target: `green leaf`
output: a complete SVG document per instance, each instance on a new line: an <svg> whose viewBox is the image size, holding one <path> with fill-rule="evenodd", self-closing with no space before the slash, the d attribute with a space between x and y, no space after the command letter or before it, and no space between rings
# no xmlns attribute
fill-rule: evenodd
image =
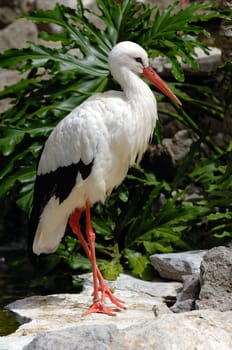
<svg viewBox="0 0 232 350"><path fill-rule="evenodd" d="M91 264L88 258L81 255L82 254L77 253L75 254L74 254L68 259L69 265L71 268L75 270L80 269L86 271L92 270L91 269Z"/></svg>
<svg viewBox="0 0 232 350"><path fill-rule="evenodd" d="M2 197L8 194L8 193L13 187L16 183L19 183L23 185L25 184L26 186L29 182L33 181L35 175L35 171L33 167L29 166L21 166L8 176L2 181L0 189L0 197Z"/></svg>
<svg viewBox="0 0 232 350"><path fill-rule="evenodd" d="M22 141L26 135L30 135L33 138L46 135L52 130L52 128L47 126L42 126L36 127L36 125L33 127L29 127L32 126L28 123L23 127L19 128L19 127L15 128L9 127L3 127L0 129L1 135L2 136L0 140L0 150L4 156L9 156Z"/></svg>
<svg viewBox="0 0 232 350"><path fill-rule="evenodd" d="M219 234L218 232L218 234L214 234L214 237L221 239L229 237L230 239L232 236L231 230L230 232L226 231L223 231L223 232Z"/></svg>
<svg viewBox="0 0 232 350"><path fill-rule="evenodd" d="M147 280L151 279L153 274L152 275L152 271L150 267L150 263L149 259L145 256L144 256L137 252L135 252L129 249L125 249L124 253L128 260L128 263L132 273L135 277L141 278Z"/></svg>
<svg viewBox="0 0 232 350"><path fill-rule="evenodd" d="M104 221L102 221L102 220L96 217L92 218L92 224L95 231L99 234L103 236L104 236L105 239L110 239L112 238L112 234L114 226L114 222L108 218L108 220Z"/></svg>
<svg viewBox="0 0 232 350"><path fill-rule="evenodd" d="M168 243L166 241L164 246L163 244L158 242L154 242L144 241L144 246L147 252L152 255L153 254L157 252L166 253L170 253L174 251L174 248L170 245L166 244Z"/></svg>
<svg viewBox="0 0 232 350"><path fill-rule="evenodd" d="M31 209L33 197L33 192L34 182L32 182L26 186L23 187L20 192L21 197L16 201L16 205L17 204L19 208L21 208L23 212L29 213Z"/></svg>
<svg viewBox="0 0 232 350"><path fill-rule="evenodd" d="M110 261L99 259L98 260L98 264L101 271L105 279L110 280L116 280L119 275L119 274L123 272L123 270L122 265L121 265L119 260L117 259L113 259Z"/></svg>
<svg viewBox="0 0 232 350"><path fill-rule="evenodd" d="M213 220L212 221L216 220L225 219L232 219L232 212L227 212L223 213L219 212L217 213L213 213L206 216L208 217L205 217L209 220Z"/></svg>
<svg viewBox="0 0 232 350"><path fill-rule="evenodd" d="M1 153L5 156L7 156L13 152L16 146L17 145L22 141L25 135L25 130L18 129L14 128L10 128L2 127L0 130L1 134L0 143L0 149Z"/></svg>

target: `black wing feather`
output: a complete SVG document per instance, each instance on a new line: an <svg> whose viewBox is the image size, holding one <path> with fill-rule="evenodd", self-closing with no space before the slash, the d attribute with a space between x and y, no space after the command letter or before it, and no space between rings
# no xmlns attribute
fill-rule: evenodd
<svg viewBox="0 0 232 350"><path fill-rule="evenodd" d="M31 251L34 238L35 234L39 221L39 220L44 208L50 199L50 198L54 196L59 199L60 204L68 197L72 190L75 185L78 173L80 173L84 181L88 177L91 171L94 161L93 159L89 164L85 165L81 159L78 163L69 165L70 166L59 167L54 171L41 175L37 175L35 182L32 209L29 221L29 237L28 241L29 247L29 251Z"/></svg>

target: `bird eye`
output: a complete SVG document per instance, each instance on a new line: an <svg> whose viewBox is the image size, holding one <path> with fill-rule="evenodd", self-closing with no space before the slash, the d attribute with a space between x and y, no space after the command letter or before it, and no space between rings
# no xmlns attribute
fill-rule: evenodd
<svg viewBox="0 0 232 350"><path fill-rule="evenodd" d="M137 57L136 56L135 61L142 64L143 66L143 63L141 57Z"/></svg>

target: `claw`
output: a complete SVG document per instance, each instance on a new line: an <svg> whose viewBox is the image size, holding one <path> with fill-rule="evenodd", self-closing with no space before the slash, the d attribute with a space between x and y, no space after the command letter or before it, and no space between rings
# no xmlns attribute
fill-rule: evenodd
<svg viewBox="0 0 232 350"><path fill-rule="evenodd" d="M90 307L90 308L83 313L83 316L85 316L91 313L100 313L111 316L116 316L116 313L114 312L118 312L121 310L117 308L106 307L99 301L95 301Z"/></svg>
<svg viewBox="0 0 232 350"><path fill-rule="evenodd" d="M118 298L110 291L109 287L105 284L103 287L99 287L99 290L102 294L101 301L104 305L105 301L105 299L108 297L112 303L116 305L116 306L121 309L125 309L127 308L123 305L124 303L124 301Z"/></svg>

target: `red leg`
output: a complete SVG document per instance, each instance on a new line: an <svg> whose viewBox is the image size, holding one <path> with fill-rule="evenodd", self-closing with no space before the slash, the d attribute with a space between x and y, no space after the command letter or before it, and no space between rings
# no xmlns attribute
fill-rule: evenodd
<svg viewBox="0 0 232 350"><path fill-rule="evenodd" d="M185 7L185 0L180 0L180 8L183 10Z"/></svg>
<svg viewBox="0 0 232 350"><path fill-rule="evenodd" d="M93 295L93 299L94 303L99 301L98 294L98 285L97 268L95 250L95 234L92 228L91 222L90 219L90 207L88 202L86 202L86 234L89 245L90 254L92 266L93 278L93 289L94 287Z"/></svg>
<svg viewBox="0 0 232 350"><path fill-rule="evenodd" d="M94 313L98 312L103 313L109 315L115 315L114 311L119 311L119 309L106 307L103 305L107 297L118 307L124 309L123 301L114 296L107 285L100 271L97 266L96 262L95 251L95 234L92 228L91 222L90 211L90 207L88 201L86 204L86 232L88 243L86 241L81 232L79 222L80 217L82 212L82 208L75 210L70 219L70 225L73 231L77 236L81 243L86 253L92 264L93 273L94 295L93 305L84 314ZM100 301L98 295L100 290L101 294L101 299ZM97 284L99 280L99 285Z"/></svg>

